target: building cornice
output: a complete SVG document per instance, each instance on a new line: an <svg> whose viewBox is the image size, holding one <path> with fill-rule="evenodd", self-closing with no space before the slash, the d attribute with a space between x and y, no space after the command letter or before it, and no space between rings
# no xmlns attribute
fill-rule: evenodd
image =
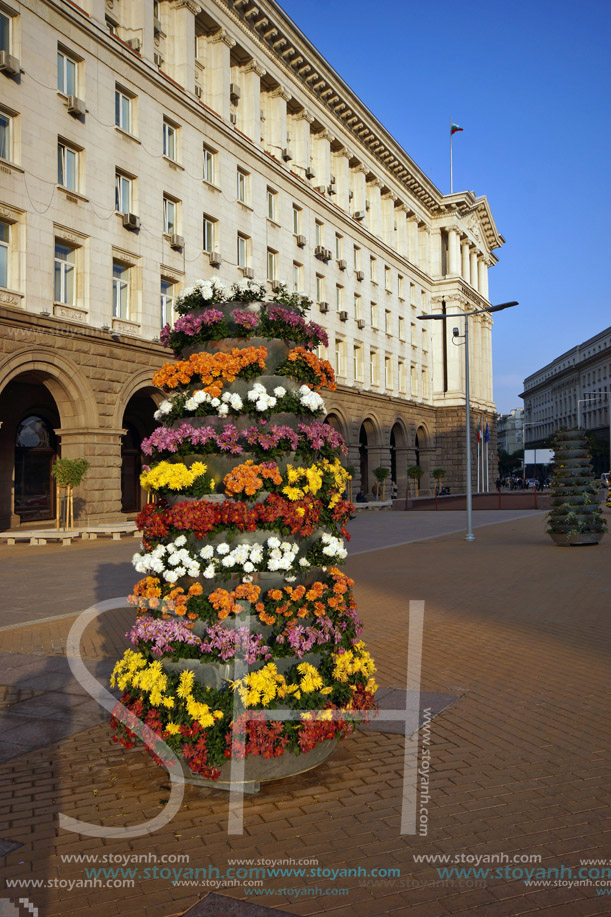
<svg viewBox="0 0 611 917"><path fill-rule="evenodd" d="M252 42L272 58L278 67L291 75L292 79L298 81L306 95L313 98L350 134L357 145L375 159L385 172L409 192L432 217L454 210L476 212L481 220L489 250L500 247L505 241L496 229L486 197L477 198L470 192L445 196L411 159L407 153L362 102L274 0L212 0L241 29L247 32Z"/></svg>

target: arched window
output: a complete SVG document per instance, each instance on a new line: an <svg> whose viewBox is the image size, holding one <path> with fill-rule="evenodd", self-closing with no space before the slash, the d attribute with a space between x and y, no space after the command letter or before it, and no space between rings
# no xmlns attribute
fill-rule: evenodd
<svg viewBox="0 0 611 917"><path fill-rule="evenodd" d="M15 485L14 512L21 517L21 522L49 519L54 516L54 490L52 486L51 469L57 451L55 435L50 425L43 417L36 415L29 415L18 425L15 442Z"/></svg>

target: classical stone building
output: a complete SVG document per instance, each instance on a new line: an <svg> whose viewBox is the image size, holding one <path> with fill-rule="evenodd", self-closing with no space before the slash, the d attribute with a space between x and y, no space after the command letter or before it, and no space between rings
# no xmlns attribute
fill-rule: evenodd
<svg viewBox="0 0 611 917"><path fill-rule="evenodd" d="M523 432L524 412L523 408L517 408L511 410L509 414L500 414L497 418L497 445L499 450L504 450L510 455L523 448Z"/></svg>
<svg viewBox="0 0 611 917"><path fill-rule="evenodd" d="M609 471L609 457L611 398L611 326L591 338L562 354L553 361L524 379L524 390L521 396L524 400L526 448L540 447L561 428L582 428L594 435L601 445L594 463L596 472Z"/></svg>
<svg viewBox="0 0 611 917"><path fill-rule="evenodd" d="M249 275L306 292L315 302L313 317L327 326L339 390L327 399L329 419L347 439L358 485L369 492L375 466L387 466L403 492L409 463L424 466L423 492L430 490L432 468L444 466L452 490L463 489L464 353L443 322L418 322L418 314L471 310L488 304L488 271L502 242L486 199L468 191L443 196L273 0L57 0L0 0L0 443L0 525L17 525L50 517L54 510L49 474L53 457L85 455L93 466L77 497L80 518L102 522L139 508L140 439L150 431L157 393L150 387L151 372L168 357L157 341L178 292L199 277L220 276L227 284ZM471 388L474 422L483 417L491 426L491 457L496 451L491 366L491 318L471 319Z"/></svg>

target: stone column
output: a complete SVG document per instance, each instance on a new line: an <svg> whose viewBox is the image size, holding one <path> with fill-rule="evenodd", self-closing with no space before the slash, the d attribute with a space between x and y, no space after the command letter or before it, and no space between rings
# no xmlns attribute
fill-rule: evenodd
<svg viewBox="0 0 611 917"><path fill-rule="evenodd" d="M418 218L413 214L407 215L408 260L415 266L420 265L419 238L419 229Z"/></svg>
<svg viewBox="0 0 611 917"><path fill-rule="evenodd" d="M480 256L478 263L478 289L487 301L489 295L488 286L488 266L483 256Z"/></svg>
<svg viewBox="0 0 611 917"><path fill-rule="evenodd" d="M365 212L366 208L366 177L367 170L364 165L359 164L350 169L351 189L353 193L351 213L359 212Z"/></svg>
<svg viewBox="0 0 611 917"><path fill-rule="evenodd" d="M402 256L409 259L408 220L406 208L404 204L400 204L394 208L394 217L396 224L395 242L394 246L396 251Z"/></svg>
<svg viewBox="0 0 611 917"><path fill-rule="evenodd" d="M333 152L333 173L335 177L335 190L336 194L335 201L346 213L350 212L350 202L349 198L350 186L350 174L349 161L351 157L350 151L345 148Z"/></svg>
<svg viewBox="0 0 611 917"><path fill-rule="evenodd" d="M311 168L310 126L315 119L307 110L303 109L292 117L292 121L294 128L294 133L293 148L294 158L293 162L296 167L305 170Z"/></svg>
<svg viewBox="0 0 611 917"><path fill-rule="evenodd" d="M461 242L461 263L462 261L461 272L462 278L469 283L470 277L470 267L469 244L467 240L463 239Z"/></svg>
<svg viewBox="0 0 611 917"><path fill-rule="evenodd" d="M236 42L225 30L222 29L210 38L208 45L208 65L204 74L205 96L206 104L226 121L229 121L231 107L229 93L229 87L231 80L231 74L230 53Z"/></svg>
<svg viewBox="0 0 611 917"><path fill-rule="evenodd" d="M121 505L121 440L126 430L83 427L74 429L56 429L55 432L61 445L61 458L85 458L91 463L83 484L74 491L75 524L122 520Z"/></svg>
<svg viewBox="0 0 611 917"><path fill-rule="evenodd" d="M395 202L398 198L394 193L388 192L381 198L381 236L383 241L392 248L394 247Z"/></svg>
<svg viewBox="0 0 611 917"><path fill-rule="evenodd" d="M194 0L174 0L170 8L170 13L168 20L169 33L167 39L168 56L165 67L169 75L184 89L190 93L194 93L195 79L195 58L194 54L195 34L195 15L201 12L202 8L200 4Z"/></svg>
<svg viewBox="0 0 611 917"><path fill-rule="evenodd" d="M459 274L459 239L457 230L454 228L448 228L448 273L453 276Z"/></svg>
<svg viewBox="0 0 611 917"><path fill-rule="evenodd" d="M316 187L322 186L326 189L330 182L331 167L330 169L331 157L330 144L334 136L324 129L323 131L313 135L312 139L314 155L314 167L316 172L316 176L313 182Z"/></svg>
<svg viewBox="0 0 611 917"><path fill-rule="evenodd" d="M381 237L382 217L381 194L382 182L375 178L367 183L367 199L369 203L369 209L367 219L368 228L377 236Z"/></svg>
<svg viewBox="0 0 611 917"><path fill-rule="evenodd" d="M237 114L237 124L240 130L258 146L261 142L261 98L260 85L261 77L265 75L265 70L257 61L252 60L240 70L240 80L242 92L242 96L238 103Z"/></svg>
<svg viewBox="0 0 611 917"><path fill-rule="evenodd" d="M470 253L470 283L473 288L477 290L478 288L478 254L476 248L471 248Z"/></svg>
<svg viewBox="0 0 611 917"><path fill-rule="evenodd" d="M291 97L290 93L281 85L269 93L268 107L267 105L269 122L267 126L266 133L272 153L276 158L281 158L282 150L287 147L287 103Z"/></svg>
<svg viewBox="0 0 611 917"><path fill-rule="evenodd" d="M431 228L430 234L425 224L420 231L421 245L420 252L424 254L421 265L431 276L441 277L441 229L438 227Z"/></svg>
<svg viewBox="0 0 611 917"><path fill-rule="evenodd" d="M448 344L447 349L448 393L464 393L464 362L465 358L464 349L464 342L462 346L455 346L452 342L452 331L455 326L459 328L460 334L464 334L464 321L460 319L455 320L446 320L447 328L447 338ZM446 312L451 313L462 312L461 304L456 301L446 300Z"/></svg>

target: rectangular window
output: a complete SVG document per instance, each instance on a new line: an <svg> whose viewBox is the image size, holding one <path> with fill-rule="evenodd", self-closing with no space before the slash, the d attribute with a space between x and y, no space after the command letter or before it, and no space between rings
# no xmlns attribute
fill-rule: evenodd
<svg viewBox="0 0 611 917"><path fill-rule="evenodd" d="M385 310L385 333L391 336L392 332L392 315L390 310Z"/></svg>
<svg viewBox="0 0 611 917"><path fill-rule="evenodd" d="M378 308L377 303L371 301L370 306L370 323L372 328L377 329L378 327Z"/></svg>
<svg viewBox="0 0 611 917"><path fill-rule="evenodd" d="M165 119L163 120L163 155L176 162L178 156L177 145L177 130L175 126Z"/></svg>
<svg viewBox="0 0 611 917"><path fill-rule="evenodd" d="M292 217L293 233L297 235L301 234L302 230L302 209L294 204L292 210Z"/></svg>
<svg viewBox="0 0 611 917"><path fill-rule="evenodd" d="M355 382L363 382L363 348L359 345L354 345L353 352L353 373Z"/></svg>
<svg viewBox="0 0 611 917"><path fill-rule="evenodd" d="M133 98L119 88L115 87L115 125L128 133L132 133L133 117Z"/></svg>
<svg viewBox="0 0 611 917"><path fill-rule="evenodd" d="M419 398L418 389L418 371L416 366L412 364L411 369L411 393L415 398Z"/></svg>
<svg viewBox="0 0 611 917"><path fill-rule="evenodd" d="M0 219L0 287L4 288L8 288L9 284L9 266L10 238L11 228L9 223Z"/></svg>
<svg viewBox="0 0 611 917"><path fill-rule="evenodd" d="M56 240L55 245L54 297L55 302L71 306L75 306L76 276L76 251L74 247Z"/></svg>
<svg viewBox="0 0 611 917"><path fill-rule="evenodd" d="M405 320L403 316L399 316L398 321L398 326L399 340L405 341Z"/></svg>
<svg viewBox="0 0 611 917"><path fill-rule="evenodd" d="M370 256L370 281L373 283L377 283L377 262L376 257Z"/></svg>
<svg viewBox="0 0 611 917"><path fill-rule="evenodd" d="M237 238L237 263L238 267L247 267L249 263L249 238L246 236L238 233Z"/></svg>
<svg viewBox="0 0 611 917"><path fill-rule="evenodd" d="M404 299L405 287L404 277L399 274L398 277L398 296L400 299Z"/></svg>
<svg viewBox="0 0 611 917"><path fill-rule="evenodd" d="M209 253L215 251L216 233L216 220L208 215L204 214L203 219L203 251Z"/></svg>
<svg viewBox="0 0 611 917"><path fill-rule="evenodd" d="M68 145L62 141L58 141L58 184L72 191L78 191L78 151Z"/></svg>
<svg viewBox="0 0 611 917"><path fill-rule="evenodd" d="M315 243L316 247L324 245L324 224L317 220L315 223Z"/></svg>
<svg viewBox="0 0 611 917"><path fill-rule="evenodd" d="M248 202L248 180L249 176L248 173L241 169L237 169L237 200L242 203L247 204Z"/></svg>
<svg viewBox="0 0 611 917"><path fill-rule="evenodd" d="M325 290L324 277L321 275L316 274L316 302L323 302Z"/></svg>
<svg viewBox="0 0 611 917"><path fill-rule="evenodd" d="M113 261L113 318L129 319L130 297L130 267L117 261Z"/></svg>
<svg viewBox="0 0 611 917"><path fill-rule="evenodd" d="M216 183L216 160L217 152L204 145L203 150L203 180L213 185Z"/></svg>
<svg viewBox="0 0 611 917"><path fill-rule="evenodd" d="M178 206L177 201L164 194L163 201L163 233L172 235L178 232L177 222L178 210Z"/></svg>
<svg viewBox="0 0 611 917"><path fill-rule="evenodd" d="M12 152L12 118L8 115L1 111L0 112L0 159L11 160Z"/></svg>
<svg viewBox="0 0 611 917"><path fill-rule="evenodd" d="M161 327L163 328L166 324L171 323L173 314L174 300L174 283L165 279L161 278L160 305L160 313Z"/></svg>
<svg viewBox="0 0 611 917"><path fill-rule="evenodd" d="M11 40L12 36L12 28L11 17L9 16L0 9L0 51L4 51L11 52L12 42Z"/></svg>
<svg viewBox="0 0 611 917"><path fill-rule="evenodd" d="M344 294L344 289L341 285L336 285L336 309L338 312L343 310Z"/></svg>
<svg viewBox="0 0 611 917"><path fill-rule="evenodd" d="M267 187L266 197L267 217L273 221L277 221L277 193L271 189Z"/></svg>
<svg viewBox="0 0 611 917"><path fill-rule="evenodd" d="M406 367L405 362L400 360L398 363L399 389L400 393L406 393L407 389L407 380Z"/></svg>
<svg viewBox="0 0 611 917"><path fill-rule="evenodd" d="M361 261L361 250L359 246L354 246L353 254L354 256L353 262L355 271L360 269Z"/></svg>
<svg viewBox="0 0 611 917"><path fill-rule="evenodd" d="M58 49L57 58L57 90L66 95L78 96L78 85L77 81L78 67L77 61L68 56L64 51Z"/></svg>
<svg viewBox="0 0 611 917"><path fill-rule="evenodd" d="M385 387L388 389L392 389L393 385L392 360L391 356L385 356L385 363L384 367L385 371Z"/></svg>
<svg viewBox="0 0 611 917"><path fill-rule="evenodd" d="M377 386L379 383L379 356L377 351L371 349L370 353L369 370L369 380L371 385Z"/></svg>
<svg viewBox="0 0 611 917"><path fill-rule="evenodd" d="M346 345L345 341L336 339L335 344L335 370L337 375L344 378L346 374Z"/></svg>
<svg viewBox="0 0 611 917"><path fill-rule="evenodd" d="M385 286L385 290L388 292L392 292L392 284L391 267L385 266L384 270Z"/></svg>
<svg viewBox="0 0 611 917"><path fill-rule="evenodd" d="M361 296L355 293L354 298L354 317L356 321L361 320L362 316L362 303Z"/></svg>
<svg viewBox="0 0 611 917"><path fill-rule="evenodd" d="M337 260L342 259L343 255L343 236L337 233L335 235L335 256Z"/></svg>
<svg viewBox="0 0 611 917"><path fill-rule="evenodd" d="M297 292L302 290L303 288L302 280L303 276L303 266L293 261L293 291Z"/></svg>
<svg viewBox="0 0 611 917"><path fill-rule="evenodd" d="M277 278L277 252L267 248L267 279L274 282Z"/></svg>
<svg viewBox="0 0 611 917"><path fill-rule="evenodd" d="M120 172L116 172L115 181L115 210L120 213L128 213L132 212L132 180L127 177Z"/></svg>

